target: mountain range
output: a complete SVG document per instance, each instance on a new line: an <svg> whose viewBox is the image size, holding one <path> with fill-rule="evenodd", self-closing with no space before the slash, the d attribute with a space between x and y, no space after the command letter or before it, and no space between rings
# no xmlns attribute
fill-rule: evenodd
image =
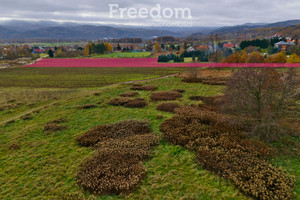
<svg viewBox="0 0 300 200"><path fill-rule="evenodd" d="M87 40L109 38L125 38L129 37L133 38L138 37L148 39L157 36L162 36L185 37L190 36L194 37L212 34L218 34L222 36L239 35L257 30L266 29L279 28L294 27L298 28L297 24L300 24L300 20L292 20L274 23L249 23L237 26L223 27L154 27L156 28L146 27L141 28L139 27L115 26L109 26L89 25L73 23L59 23L52 21L18 21L15 20L11 21L7 21L0 23L0 40L13 39L83 39Z"/></svg>

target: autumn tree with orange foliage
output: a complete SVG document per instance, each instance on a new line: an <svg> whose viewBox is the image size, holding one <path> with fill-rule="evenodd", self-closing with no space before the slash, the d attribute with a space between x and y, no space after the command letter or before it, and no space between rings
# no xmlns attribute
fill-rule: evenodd
<svg viewBox="0 0 300 200"><path fill-rule="evenodd" d="M246 63L263 63L265 62L265 58L258 52L252 52L248 57L246 61Z"/></svg>
<svg viewBox="0 0 300 200"><path fill-rule="evenodd" d="M248 59L248 55L246 51L244 49L241 55L239 52L235 52L237 53L231 55L224 59L223 60L222 62L225 63L246 63L247 59Z"/></svg>
<svg viewBox="0 0 300 200"><path fill-rule="evenodd" d="M273 63L286 63L287 61L286 54L284 53L277 53L274 57Z"/></svg>
<svg viewBox="0 0 300 200"><path fill-rule="evenodd" d="M108 52L112 52L113 50L113 49L112 45L107 42L104 43L106 44L104 44L106 48L107 53Z"/></svg>
<svg viewBox="0 0 300 200"><path fill-rule="evenodd" d="M89 44L84 48L84 54L87 56L91 56L89 55L93 54L93 46L92 42L87 43Z"/></svg>
<svg viewBox="0 0 300 200"><path fill-rule="evenodd" d="M158 42L155 42L154 48L156 52L161 52L161 47Z"/></svg>

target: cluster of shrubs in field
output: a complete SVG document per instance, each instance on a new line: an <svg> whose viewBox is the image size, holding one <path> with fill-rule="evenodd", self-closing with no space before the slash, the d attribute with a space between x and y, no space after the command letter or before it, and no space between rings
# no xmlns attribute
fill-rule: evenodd
<svg viewBox="0 0 300 200"><path fill-rule="evenodd" d="M152 131L149 122L131 121L123 121L115 124L105 125L101 125L90 130L81 136L77 137L78 144L83 147L94 147L95 151L92 157L87 159L80 165L80 169L77 175L77 182L82 188L92 193L100 195L115 194L126 194L135 190L146 174L142 161L150 157L153 146L158 145L158 139Z"/></svg>
<svg viewBox="0 0 300 200"><path fill-rule="evenodd" d="M166 120L159 128L164 133L164 137L170 142L176 145L180 145L196 152L197 158L202 167L230 180L235 185L244 193L258 199L293 199L294 179L286 174L283 170L277 169L268 164L263 158L268 154L268 149L263 143L259 142L250 141L240 132L245 128L230 117L207 110L201 110L196 107L182 107L176 110L176 115L170 119Z"/></svg>

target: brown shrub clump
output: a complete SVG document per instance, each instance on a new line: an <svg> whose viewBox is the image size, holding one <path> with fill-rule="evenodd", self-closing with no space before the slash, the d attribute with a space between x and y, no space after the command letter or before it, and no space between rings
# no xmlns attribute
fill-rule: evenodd
<svg viewBox="0 0 300 200"><path fill-rule="evenodd" d="M142 164L135 155L130 152L126 151L118 152L111 150L103 150L99 149L93 156L93 157L85 161L80 167L80 169L77 175L77 182L83 189L88 191L88 192L100 195L117 194L122 194L132 192L136 189L138 185L145 176L146 172Z"/></svg>
<svg viewBox="0 0 300 200"><path fill-rule="evenodd" d="M149 158L151 155L151 151L152 147L158 143L158 138L152 133L148 133L150 134L140 135L134 135L123 138L115 139L108 139L104 141L100 142L95 145L95 149L102 149L113 150L117 152L120 152L125 150L131 152L140 159L140 160Z"/></svg>
<svg viewBox="0 0 300 200"><path fill-rule="evenodd" d="M149 122L129 121L125 121L114 124L108 125L102 125L91 130L82 136L77 138L77 140L81 146L94 146L95 150L93 157L86 160L80 165L80 169L77 175L77 182L82 188L92 193L100 195L115 194L126 194L134 191L146 175L146 171L143 167L142 161L151 156L151 151L154 145L158 144L158 138L152 133Z"/></svg>
<svg viewBox="0 0 300 200"><path fill-rule="evenodd" d="M201 83L201 79L196 77L187 77L183 79L182 78L182 82L191 83Z"/></svg>
<svg viewBox="0 0 300 200"><path fill-rule="evenodd" d="M135 84L129 89L133 90L148 91L154 91L158 89L158 88L157 86L147 85L142 86L144 85Z"/></svg>
<svg viewBox="0 0 300 200"><path fill-rule="evenodd" d="M112 105L117 106L124 106L130 108L142 108L146 106L147 104L145 100L140 98L134 99L132 99L128 97L122 97L120 98L113 99L108 102Z"/></svg>
<svg viewBox="0 0 300 200"><path fill-rule="evenodd" d="M59 131L66 129L66 126L57 124L46 124L44 128L44 132L49 133Z"/></svg>
<svg viewBox="0 0 300 200"><path fill-rule="evenodd" d="M110 104L116 106L123 106L128 103L128 102L132 100L131 98L125 97L122 97L120 98L111 99L109 103Z"/></svg>
<svg viewBox="0 0 300 200"><path fill-rule="evenodd" d="M45 133L48 134L58 131L61 131L67 128L66 127L65 125L60 125L60 123L63 123L67 121L63 118L60 119L56 119L49 122L45 125L44 130Z"/></svg>
<svg viewBox="0 0 300 200"><path fill-rule="evenodd" d="M175 113L175 109L179 108L180 106L179 104L175 103L162 103L158 105L156 109L160 111Z"/></svg>
<svg viewBox="0 0 300 200"><path fill-rule="evenodd" d="M253 142L248 140L244 135L240 134L240 130L244 127L236 123L231 118L211 111L205 111L194 108L185 107L176 109L176 115L172 118L167 120L160 126L160 130L164 133L165 138L169 141L174 144L183 146L197 153L197 159L203 168L211 171L223 177L227 178L244 193L252 196L258 199L293 199L294 193L293 194L294 180L282 171L271 166L263 159L268 153L268 148L261 142Z"/></svg>
<svg viewBox="0 0 300 200"><path fill-rule="evenodd" d="M109 139L115 139L122 138L133 135L142 135L151 133L151 130L149 122L143 122L131 120L132 121L125 121L119 122L115 124L106 125L100 125L86 132L84 135L77 137L77 141L81 147L82 146L87 147L96 145L98 142L103 141Z"/></svg>
<svg viewBox="0 0 300 200"><path fill-rule="evenodd" d="M207 77L203 78L191 77L187 77L182 80L182 82L191 83L201 83L209 85L226 85L228 80L228 78L226 77Z"/></svg>
<svg viewBox="0 0 300 200"><path fill-rule="evenodd" d="M145 100L143 99L134 99L130 101L126 104L125 103L125 107L132 108L142 108L146 106L147 106L147 104Z"/></svg>
<svg viewBox="0 0 300 200"><path fill-rule="evenodd" d="M133 97L139 94L138 92L128 92L120 94L120 97Z"/></svg>
<svg viewBox="0 0 300 200"><path fill-rule="evenodd" d="M166 101L175 100L183 96L182 95L182 94L178 92L172 91L162 91L160 92L156 92L154 93L150 96L151 100L158 101Z"/></svg>
<svg viewBox="0 0 300 200"><path fill-rule="evenodd" d="M84 105L75 106L79 109L89 109L97 107L97 105L95 104L86 104Z"/></svg>

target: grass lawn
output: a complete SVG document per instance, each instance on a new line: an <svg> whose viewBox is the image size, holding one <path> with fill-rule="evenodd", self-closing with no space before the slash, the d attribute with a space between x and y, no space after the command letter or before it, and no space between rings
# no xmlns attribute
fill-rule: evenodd
<svg viewBox="0 0 300 200"><path fill-rule="evenodd" d="M194 154L178 146L170 145L164 141L158 127L165 119L169 118L174 114L161 112L156 110L157 102L150 102L149 97L152 92L140 91L138 97L145 98L148 104L144 109L133 109L122 107L115 107L108 104L109 99L118 97L121 93L130 91L130 84L109 87L88 89L80 87L76 89L77 98L58 98L55 105L47 107L33 114L31 120L17 120L0 128L0 180L1 189L0 194L1 199L86 199L90 197L97 199L122 199L122 197L115 196L95 197L81 190L76 183L76 173L81 162L86 158L90 157L93 150L92 148L80 148L75 141L75 137L95 126L101 124L113 123L123 120L135 119L140 120L149 120L154 131L161 139L160 144L153 150L153 158L144 163L148 175L140 186L138 190L125 198L133 199L251 199L242 194L229 182L203 169L195 162ZM179 78L170 77L162 79L149 81L147 84L158 86L160 91L176 89L186 89L182 98L176 101L182 105L188 105L199 102L190 101L188 97L196 95L211 96L222 94L224 86L212 86L201 84L190 84L181 82ZM289 173L297 176L299 181L300 174L299 169L300 162L299 158L284 157L276 165L287 169ZM47 135L42 131L48 121L65 117L67 121L63 123L68 129ZM78 109L76 106L85 104L97 104L97 107L90 109ZM19 144L20 148L15 150L8 148L13 144ZM99 92L101 96L94 96L95 92ZM35 82L39 86L40 79ZM40 91L35 91L38 96ZM157 117L162 114L162 118ZM299 198L299 188L297 194ZM141 74L140 78L145 77ZM0 114L7 111L3 110Z"/></svg>

